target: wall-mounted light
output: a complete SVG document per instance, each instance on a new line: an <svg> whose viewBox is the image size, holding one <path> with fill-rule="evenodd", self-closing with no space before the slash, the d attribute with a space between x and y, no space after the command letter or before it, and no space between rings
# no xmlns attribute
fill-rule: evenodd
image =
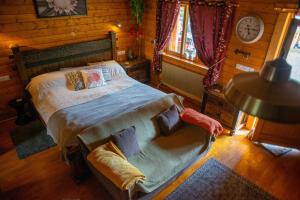
<svg viewBox="0 0 300 200"><path fill-rule="evenodd" d="M121 28L122 28L122 23L119 21L117 21L114 23L116 27Z"/></svg>

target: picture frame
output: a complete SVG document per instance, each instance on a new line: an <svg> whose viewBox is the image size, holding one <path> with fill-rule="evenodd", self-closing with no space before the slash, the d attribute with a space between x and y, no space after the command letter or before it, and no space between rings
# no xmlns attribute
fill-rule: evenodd
<svg viewBox="0 0 300 200"><path fill-rule="evenodd" d="M33 0L36 12L37 17L40 18L63 17L64 16L85 16L87 15L87 11L86 0Z"/></svg>

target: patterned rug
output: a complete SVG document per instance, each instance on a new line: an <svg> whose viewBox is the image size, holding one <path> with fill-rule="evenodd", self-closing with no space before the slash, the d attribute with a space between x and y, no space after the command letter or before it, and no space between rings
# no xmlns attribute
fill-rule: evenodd
<svg viewBox="0 0 300 200"><path fill-rule="evenodd" d="M270 200L275 198L241 176L237 174L230 169L220 163L214 159L210 159L173 192L165 200Z"/></svg>
<svg viewBox="0 0 300 200"><path fill-rule="evenodd" d="M16 149L17 155L20 159L23 159L29 156L47 149L56 145L53 141L51 137L47 134L46 130L42 123L38 120L35 120L23 126L18 126L12 131L10 135Z"/></svg>
<svg viewBox="0 0 300 200"><path fill-rule="evenodd" d="M284 147L276 145L269 144L265 143L261 143L257 142L255 144L262 147L263 148L273 155L277 157L279 157L293 150L292 148Z"/></svg>

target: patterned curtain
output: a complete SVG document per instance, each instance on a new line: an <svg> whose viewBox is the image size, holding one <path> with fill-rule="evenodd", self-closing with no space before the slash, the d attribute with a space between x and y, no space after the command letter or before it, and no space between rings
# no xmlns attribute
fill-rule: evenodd
<svg viewBox="0 0 300 200"><path fill-rule="evenodd" d="M158 73L162 72L161 71L161 52L169 40L172 31L176 23L180 7L180 0L157 0L156 27L156 35L153 60L152 68L152 72L154 71Z"/></svg>
<svg viewBox="0 0 300 200"><path fill-rule="evenodd" d="M233 19L235 11L235 4L231 2L196 0L190 0L190 5L189 9L191 24L191 28L193 36L195 47L197 51L197 54L202 62L209 68L207 73L203 81L204 87L208 87L212 86L217 83L223 66L226 51L229 41L231 34Z"/></svg>

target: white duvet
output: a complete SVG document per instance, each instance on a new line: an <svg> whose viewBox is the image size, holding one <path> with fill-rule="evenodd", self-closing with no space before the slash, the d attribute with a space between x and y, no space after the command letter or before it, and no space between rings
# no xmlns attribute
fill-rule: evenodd
<svg viewBox="0 0 300 200"><path fill-rule="evenodd" d="M43 120L47 124L49 119L56 111L72 106L87 102L111 93L113 93L127 88L138 82L133 79L129 77L121 66L117 62L113 61L101 62L101 66L104 66L108 68L111 75L112 79L111 81L107 81L107 85L91 89L85 89L77 91L74 91L67 88L65 74L71 70L77 70L80 68L74 68L67 70L54 72L43 74L33 78L26 88L30 93L32 97L32 101Z"/></svg>

